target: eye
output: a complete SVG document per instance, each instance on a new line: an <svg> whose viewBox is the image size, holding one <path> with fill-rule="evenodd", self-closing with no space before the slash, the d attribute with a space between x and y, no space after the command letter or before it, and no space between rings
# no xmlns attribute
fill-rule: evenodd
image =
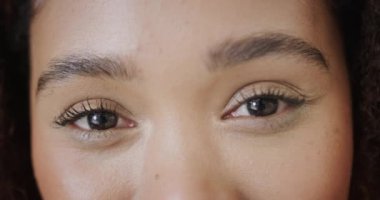
<svg viewBox="0 0 380 200"><path fill-rule="evenodd" d="M110 100L106 99L92 99L74 105L65 110L65 112L59 116L55 122L57 124L64 127L67 126L73 129L79 129L87 132L94 131L102 131L112 129L132 128L136 126L136 123L128 118L122 116L118 113L129 113L122 106Z"/></svg>
<svg viewBox="0 0 380 200"><path fill-rule="evenodd" d="M264 117L272 115L279 113L283 111L288 107L287 103L280 99L275 97L254 97L249 99L244 102L238 107L230 113L230 117L255 116L253 117Z"/></svg>
<svg viewBox="0 0 380 200"><path fill-rule="evenodd" d="M284 83L270 82L258 82L244 87L236 92L232 97L226 106L222 119L237 118L243 117L258 118L268 118L279 114L284 113L304 104L306 99L306 97L291 86Z"/></svg>
<svg viewBox="0 0 380 200"><path fill-rule="evenodd" d="M115 128L132 127L134 126L132 122L130 121L125 120L121 118L115 113L114 113L107 111L93 111L74 122L73 121L73 125L83 130L105 130Z"/></svg>

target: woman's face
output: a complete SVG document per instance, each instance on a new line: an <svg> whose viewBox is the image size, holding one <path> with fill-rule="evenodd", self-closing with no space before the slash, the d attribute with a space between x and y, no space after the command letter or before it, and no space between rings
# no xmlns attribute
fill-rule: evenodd
<svg viewBox="0 0 380 200"><path fill-rule="evenodd" d="M51 0L42 3L33 19L31 30L31 88L33 164L37 181L43 197L47 199L268 199L336 200L347 198L351 168L352 140L350 98L342 46L336 24L324 1L300 0L209 0L205 1L173 0L142 1L138 0L65 0Z"/></svg>

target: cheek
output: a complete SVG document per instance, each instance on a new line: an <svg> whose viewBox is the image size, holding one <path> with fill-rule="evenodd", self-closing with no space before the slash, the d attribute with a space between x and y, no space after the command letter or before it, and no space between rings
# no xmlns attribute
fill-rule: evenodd
<svg viewBox="0 0 380 200"><path fill-rule="evenodd" d="M226 159L225 163L229 163L229 168L236 180L244 189L245 193L258 199L290 199L324 199L328 200L345 199L348 191L349 180L351 167L351 147L350 143L347 139L329 138L326 134L344 134L336 132L323 132L309 130L305 130L311 135L324 135L320 137L313 137L296 139L292 138L293 141L282 141L280 145L278 141L272 141L270 146L263 145L249 146L249 144L240 144L239 148L235 148L228 154L236 156L231 156Z"/></svg>
<svg viewBox="0 0 380 200"><path fill-rule="evenodd" d="M137 163L132 161L137 152L133 152L133 150L126 155L117 150L105 153L101 151L95 152L88 152L73 147L60 137L56 138L51 135L56 133L38 129L33 127L32 135L33 161L34 171L40 191L44 199L109 199L113 198L120 199L131 199L133 184L136 183L137 170L140 168Z"/></svg>
<svg viewBox="0 0 380 200"><path fill-rule="evenodd" d="M347 199L349 188L351 170L352 154L352 134L349 104L347 101L340 101L348 103L338 106L333 103L338 98L334 97L335 100L328 102L328 98L314 109L303 123L291 130L270 136L261 136L246 140L241 140L241 138L235 138L226 140L232 148L226 148L227 151L225 160L236 181L243 187L247 194L256 199L311 199L342 200Z"/></svg>

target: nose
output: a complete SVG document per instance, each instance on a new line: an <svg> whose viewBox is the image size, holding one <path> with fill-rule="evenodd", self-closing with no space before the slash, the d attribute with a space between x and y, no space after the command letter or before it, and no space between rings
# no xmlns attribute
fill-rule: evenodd
<svg viewBox="0 0 380 200"><path fill-rule="evenodd" d="M223 200L242 199L237 189L229 178L227 171L224 167L214 137L205 130L198 126L198 128L182 126L178 122L175 127L161 128L153 133L146 143L144 163L142 174L142 181L137 193L137 199L182 200L207 200L214 199Z"/></svg>

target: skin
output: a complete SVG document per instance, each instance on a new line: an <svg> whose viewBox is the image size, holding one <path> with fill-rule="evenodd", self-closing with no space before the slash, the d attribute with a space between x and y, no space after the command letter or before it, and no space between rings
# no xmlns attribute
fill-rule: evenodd
<svg viewBox="0 0 380 200"><path fill-rule="evenodd" d="M340 36L333 18L323 1L299 0L217 0L200 1L178 0L153 1L121 0L95 1L75 0L49 0L40 4L31 26L31 85L32 153L35 176L44 199L265 199L336 200L348 197L352 157L352 138L350 98L346 69ZM329 67L297 55L282 53L274 53L237 63L232 66L212 68L224 62L210 62L210 52L228 40L237 40L266 33L280 33L301 39L321 51ZM69 55L87 55L117 58L133 77L122 77L96 76L74 75L59 81L51 81L38 91L39 78L50 70L52 61ZM124 126L108 130L106 134L87 132L73 123L62 127L54 122L69 106L94 98L92 107L96 106L96 99L109 99L110 105L119 104L117 111ZM292 107L281 101L282 109L272 115L263 117L248 116L239 111L228 109L229 105L240 106L236 99L246 85L249 96L252 90L263 90L277 86L282 92L295 94L306 98L302 106Z"/></svg>

